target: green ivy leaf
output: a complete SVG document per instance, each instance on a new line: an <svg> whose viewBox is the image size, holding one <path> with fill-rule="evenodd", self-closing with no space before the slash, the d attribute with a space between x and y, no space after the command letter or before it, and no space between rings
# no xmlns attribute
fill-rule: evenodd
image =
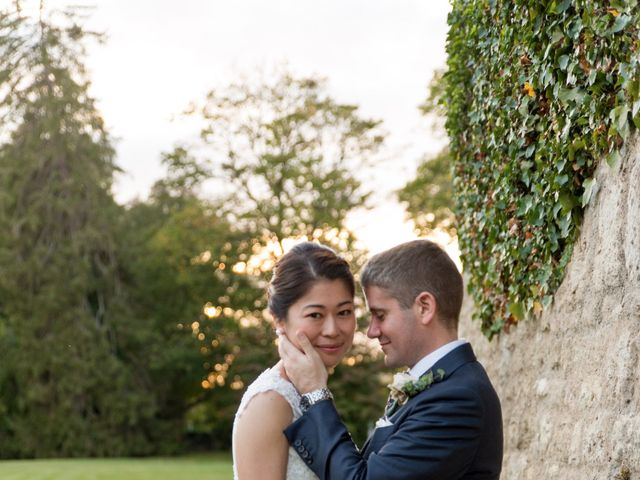
<svg viewBox="0 0 640 480"><path fill-rule="evenodd" d="M597 182L595 178L590 178L585 180L583 184L584 190L581 200L581 205L583 208L587 206L595 195L597 191Z"/></svg>
<svg viewBox="0 0 640 480"><path fill-rule="evenodd" d="M564 33L559 29L555 29L552 35L551 40L551 44L553 44L557 43L564 38ZM551 47L551 45L548 46Z"/></svg>
<svg viewBox="0 0 640 480"><path fill-rule="evenodd" d="M615 108L610 112L609 117L615 126L618 131L623 128L627 121L627 116L629 112L629 107L625 104Z"/></svg>
<svg viewBox="0 0 640 480"><path fill-rule="evenodd" d="M473 2L453 0L448 42L448 69L446 90L447 124L456 174L454 180L460 249L470 274L469 289L478 306L477 315L484 333L491 338L529 311L548 306L561 281L574 244L585 207L597 197L598 186L593 173L601 160L613 165L620 163L620 151L631 132L640 126L640 63L637 58L640 17L637 0L612 0L604 6L592 2L523 0L516 5L509 2Z"/></svg>
<svg viewBox="0 0 640 480"><path fill-rule="evenodd" d="M581 103L585 97L585 93L578 87L570 89L566 89L561 87L558 90L558 98L565 106L570 102L574 102Z"/></svg>
<svg viewBox="0 0 640 480"><path fill-rule="evenodd" d="M525 315L525 311L524 306L521 302L516 302L510 304L508 309L509 313L513 315L517 320L521 320L523 319Z"/></svg>
<svg viewBox="0 0 640 480"><path fill-rule="evenodd" d="M562 2L556 5L555 10L554 8L555 13L559 14L563 13L571 6L572 2L572 0L563 0Z"/></svg>
<svg viewBox="0 0 640 480"><path fill-rule="evenodd" d="M619 163L621 157L619 151L616 149L609 153L606 157L606 161L609 166L613 168L614 167Z"/></svg>
<svg viewBox="0 0 640 480"><path fill-rule="evenodd" d="M563 55L559 58L558 63L561 70L566 71L568 63L570 59L571 58L567 55Z"/></svg>
<svg viewBox="0 0 640 480"><path fill-rule="evenodd" d="M638 100L633 103L631 112L632 114L634 124L636 128L640 128L640 100Z"/></svg>
<svg viewBox="0 0 640 480"><path fill-rule="evenodd" d="M561 217L558 223L558 225L561 229L560 234L561 238L566 238L569 234L571 228L572 220L572 216L571 212L568 212L568 213Z"/></svg>
<svg viewBox="0 0 640 480"><path fill-rule="evenodd" d="M607 36L617 33L623 30L631 20L631 17L623 14L616 17L614 23L610 29L607 33Z"/></svg>

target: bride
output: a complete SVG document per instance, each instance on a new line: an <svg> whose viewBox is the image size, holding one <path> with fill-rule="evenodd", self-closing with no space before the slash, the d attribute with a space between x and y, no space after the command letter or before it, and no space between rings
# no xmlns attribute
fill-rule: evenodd
<svg viewBox="0 0 640 480"><path fill-rule="evenodd" d="M356 324L353 301L355 288L352 274L346 261L329 248L315 243L306 242L296 246L279 260L267 292L269 309L274 319L276 331L284 332L295 342L296 332L304 332L328 368L336 366L351 347ZM232 441L235 480L301 480L318 478L288 443L283 431L290 423L301 416L300 395L289 381L280 362L262 373L248 388L243 397L235 417Z"/></svg>

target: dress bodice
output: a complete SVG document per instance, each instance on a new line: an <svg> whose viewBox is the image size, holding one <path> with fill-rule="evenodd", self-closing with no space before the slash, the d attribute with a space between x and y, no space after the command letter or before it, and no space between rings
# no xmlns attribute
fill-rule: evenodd
<svg viewBox="0 0 640 480"><path fill-rule="evenodd" d="M233 429L233 437L235 440L235 433L238 420L254 396L260 393L270 391L274 391L280 395L287 401L291 408L294 421L299 418L302 414L299 404L300 400L300 396L292 383L281 377L278 368L273 367L264 371L247 389L243 396L236 414ZM289 447L287 468L285 480L318 480L318 478L299 456L292 447ZM234 473L234 480L238 480L236 462L235 443L233 447Z"/></svg>

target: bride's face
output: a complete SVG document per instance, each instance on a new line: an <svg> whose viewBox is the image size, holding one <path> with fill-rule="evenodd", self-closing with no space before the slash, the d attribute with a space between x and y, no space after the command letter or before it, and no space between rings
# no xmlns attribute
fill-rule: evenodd
<svg viewBox="0 0 640 480"><path fill-rule="evenodd" d="M337 365L351 347L356 326L353 298L343 280L321 280L315 283L306 294L290 306L286 321L277 320L276 326L285 331L293 344L300 348L295 335L299 330L306 335L324 362L325 366L330 367Z"/></svg>

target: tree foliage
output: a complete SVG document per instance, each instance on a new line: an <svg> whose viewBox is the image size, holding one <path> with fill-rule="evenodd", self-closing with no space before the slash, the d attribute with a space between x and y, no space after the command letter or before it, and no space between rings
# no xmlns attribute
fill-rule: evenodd
<svg viewBox="0 0 640 480"><path fill-rule="evenodd" d="M230 186L227 199L231 204L229 211L234 224L264 245L270 242L281 243L284 239L303 237L322 240L346 251L344 240L351 239L344 226L346 214L354 208L364 205L369 195L354 172L370 164L385 138L378 122L358 116L357 106L338 103L326 94L324 80L312 77L296 77L282 70L275 77L235 83L209 93L204 103L191 110L205 122L201 135L214 176ZM335 227L341 231L336 236Z"/></svg>
<svg viewBox="0 0 640 480"><path fill-rule="evenodd" d="M539 314L550 302L563 277L564 269L570 258L584 211L597 188L593 174L600 157L614 165L632 129L640 126L640 64L638 59L640 15L637 0L602 2L570 0L504 2L455 0L449 21L446 91L447 124L455 166L454 193L463 261L470 274L470 288L478 308L476 315L486 336L492 337L530 314Z"/></svg>
<svg viewBox="0 0 640 480"><path fill-rule="evenodd" d="M219 203L200 198L198 192L207 177L206 172L180 147L163 158L168 174L154 185L149 200L129 206L123 225L123 238L126 245L128 278L136 316L148 322L148 340L139 349L139 362L148 365L154 397L174 445L164 440L168 449L175 449L177 442L185 442L184 433L206 437L199 447L228 447L230 427L233 417L233 406L239 402L240 390L231 388L231 381L226 380L227 370L239 348L246 344L240 324L234 316L224 315L233 306L243 311L251 306L259 313L262 293L252 277L235 273L231 267L246 258L245 248L246 238L232 227L221 214L224 210ZM221 365L227 366L217 382L210 372L220 373Z"/></svg>
<svg viewBox="0 0 640 480"><path fill-rule="evenodd" d="M290 239L305 237L321 241L346 254L356 271L366 254L355 247L356 237L344 226L347 213L369 197L353 170L373 159L384 138L378 122L359 117L356 106L340 104L324 93L322 80L282 75L274 83L238 84L210 95L198 112L205 124L201 144L194 148L182 144L162 157L168 174L154 185L148 199L122 207L113 200L111 188L116 167L112 142L91 96L84 61L86 39L96 36L86 31L76 11L43 15L37 22L5 10L0 15L0 232L0 457L145 455L183 451L189 446L228 448L234 415L244 388L263 370L277 361L272 327L265 311L265 289L273 263ZM379 357L361 343L336 371L332 385L356 438L361 441L383 405ZM214 198L204 196L204 185L212 180L221 187ZM362 391L358 409L350 405L355 384Z"/></svg>
<svg viewBox="0 0 640 480"><path fill-rule="evenodd" d="M0 108L2 114L0 156L0 300L2 313L0 339L3 361L0 367L0 403L3 414L0 423L0 454L4 457L138 454L150 451L143 426L154 411L120 349L119 332L131 317L128 303L121 286L112 225L118 209L109 193L115 168L113 148L90 96L82 62L86 32L77 24L77 16L70 12L56 20L44 16L36 23L11 12L0 13Z"/></svg>
<svg viewBox="0 0 640 480"><path fill-rule="evenodd" d="M419 165L414 179L410 181L402 188L396 192L398 200L405 205L406 217L413 222L415 231L420 235L427 236L437 230L446 232L452 237L456 236L455 219L452 211L453 201L452 191L453 187L453 163L448 147L444 147L435 157L425 156ZM428 88L428 96L419 108L423 115L431 118L433 130L442 133L446 112L444 108L443 97L445 87L444 72L438 69L434 74Z"/></svg>
<svg viewBox="0 0 640 480"><path fill-rule="evenodd" d="M235 296L227 295L211 301L206 318L198 324L196 334L202 341L202 354L225 352L224 360L208 360L210 371L202 384L216 393L216 399L221 399L223 394L239 396L241 390L277 359L270 319L265 314L264 290L274 261L283 253L287 239L302 238L320 241L333 247L347 257L356 271L363 262L365 253L357 249L355 237L345 225L346 216L354 208L364 205L369 195L354 172L373 161L384 139L378 121L360 118L356 106L337 103L324 92L324 81L311 77L298 78L282 70L274 79L255 82L239 82L209 93L204 104L190 111L203 120L202 143L194 148L201 157L200 166L209 170L214 178L232 187L220 195L223 213L237 239L229 241L230 251L237 254L234 264L228 257L214 258L214 265L223 264L248 279L252 294L243 297L238 289ZM370 372L381 364L373 351L365 349L358 358L362 368L340 367L351 374L340 378L357 378L366 390L371 386L372 398L384 402L379 396L379 377ZM224 400L224 404L214 402L197 409L197 420L201 426L214 417L219 428L221 414L230 419L237 403ZM347 421L362 442L367 428L379 413L368 408L349 409ZM338 394L351 395L344 387L347 383L338 380L333 387ZM221 324L228 324L223 337L218 329ZM240 324L238 331L229 327ZM230 421L225 432L230 433Z"/></svg>
<svg viewBox="0 0 640 480"><path fill-rule="evenodd" d="M445 148L439 154L432 158L426 158L418 167L415 178L407 183L397 194L400 201L404 203L408 218L414 222L415 230L421 235L428 235L436 230L444 231L455 237L456 232L452 207L453 200L452 161L449 149Z"/></svg>
<svg viewBox="0 0 640 480"><path fill-rule="evenodd" d="M419 109L423 115L430 118L432 122L432 127L437 133L444 132L444 124L447 114L444 98L446 91L446 83L445 75L446 71L442 68L434 71L433 75L429 83L427 97L419 107Z"/></svg>

